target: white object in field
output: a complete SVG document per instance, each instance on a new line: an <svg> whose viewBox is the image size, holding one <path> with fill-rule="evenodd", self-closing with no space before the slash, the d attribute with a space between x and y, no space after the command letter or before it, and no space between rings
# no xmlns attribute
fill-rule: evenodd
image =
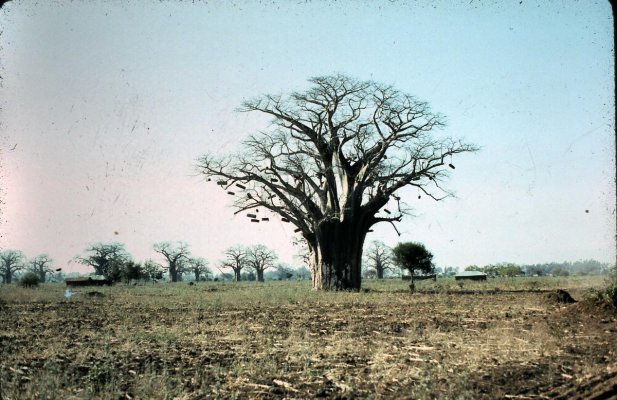
<svg viewBox="0 0 617 400"><path fill-rule="evenodd" d="M73 292L69 289L68 289L64 291L64 297L69 298L71 298L74 294L74 292Z"/></svg>

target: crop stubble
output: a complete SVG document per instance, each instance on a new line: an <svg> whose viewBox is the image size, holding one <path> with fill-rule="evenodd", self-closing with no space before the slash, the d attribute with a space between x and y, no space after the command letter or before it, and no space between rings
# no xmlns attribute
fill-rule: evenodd
<svg viewBox="0 0 617 400"><path fill-rule="evenodd" d="M103 297L91 297L82 292L69 301L53 296L32 301L22 294L0 293L4 303L0 314L1 388L4 398L279 398L336 397L431 398L522 398L587 396L617 382L617 325L614 309L585 301L570 305L555 304L543 293L501 293L468 295L446 294L414 294L378 288L366 293L313 293L305 285L283 282L263 285L219 285L211 284L105 289Z"/></svg>

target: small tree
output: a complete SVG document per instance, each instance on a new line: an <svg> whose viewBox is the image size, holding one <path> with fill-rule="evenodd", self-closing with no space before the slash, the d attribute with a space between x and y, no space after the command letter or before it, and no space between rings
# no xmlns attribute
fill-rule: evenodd
<svg viewBox="0 0 617 400"><path fill-rule="evenodd" d="M39 278L36 273L30 271L26 273L21 277L20 282L21 286L28 288L30 288L38 286L39 282Z"/></svg>
<svg viewBox="0 0 617 400"><path fill-rule="evenodd" d="M183 242L177 242L175 245L170 242L162 242L154 244L154 250L162 255L168 263L167 267L171 281L176 282L181 279L182 272L185 265L185 261L189 258L190 254L189 246Z"/></svg>
<svg viewBox="0 0 617 400"><path fill-rule="evenodd" d="M294 275L294 269L289 266L290 265L283 263L281 263L276 266L276 275L278 280L287 280L291 279Z"/></svg>
<svg viewBox="0 0 617 400"><path fill-rule="evenodd" d="M28 269L33 272L38 276L38 281L42 283L46 282L47 278L47 274L53 274L54 271L51 267L52 260L50 256L46 254L42 254L35 257L28 262Z"/></svg>
<svg viewBox="0 0 617 400"><path fill-rule="evenodd" d="M2 277L2 282L4 283L11 284L14 273L20 271L25 267L23 265L24 255L21 251L17 250L2 250L0 253L0 274Z"/></svg>
<svg viewBox="0 0 617 400"><path fill-rule="evenodd" d="M366 265L368 270L373 270L374 274L377 279L383 279L385 271L391 271L393 270L391 249L381 241L372 241L369 246L365 251L365 255L364 256Z"/></svg>
<svg viewBox="0 0 617 400"><path fill-rule="evenodd" d="M144 279L148 281L151 280L159 280L163 278L164 271L162 266L151 259L147 259L142 266Z"/></svg>
<svg viewBox="0 0 617 400"><path fill-rule="evenodd" d="M221 268L229 268L233 270L234 274L234 281L241 281L242 277L242 270L247 264L247 250L245 247L238 245L229 248L224 252L225 258L221 263Z"/></svg>
<svg viewBox="0 0 617 400"><path fill-rule="evenodd" d="M306 267L305 266L301 266L295 270L295 273L296 279L301 280L307 280L311 278L310 270Z"/></svg>
<svg viewBox="0 0 617 400"><path fill-rule="evenodd" d="M433 257L432 253L428 251L422 243L414 242L407 242L403 243L399 243L393 250L394 262L401 267L409 271L411 276L411 281L410 288L413 292L415 289L414 276L416 272L429 273L433 272L434 266L432 261Z"/></svg>
<svg viewBox="0 0 617 400"><path fill-rule="evenodd" d="M205 281L209 281L209 276L212 276L212 273L208 266L209 265L208 261L200 257L195 258L191 258L187 259L186 263L187 265L187 269L194 274L195 281L200 281L203 277Z"/></svg>
<svg viewBox="0 0 617 400"><path fill-rule="evenodd" d="M495 266L497 275L501 276L512 277L523 275L524 273L520 266L517 265L512 263L502 263L504 264L499 264Z"/></svg>
<svg viewBox="0 0 617 400"><path fill-rule="evenodd" d="M145 277L145 272L141 264L132 261L128 261L124 266L122 272L122 276L125 282L125 283L129 284L133 280L139 280Z"/></svg>
<svg viewBox="0 0 617 400"><path fill-rule="evenodd" d="M276 253L272 250L263 245L259 244L248 248L246 254L246 259L247 263L254 271L256 275L256 280L260 282L264 282L264 271L269 268L274 268L274 263L277 259Z"/></svg>

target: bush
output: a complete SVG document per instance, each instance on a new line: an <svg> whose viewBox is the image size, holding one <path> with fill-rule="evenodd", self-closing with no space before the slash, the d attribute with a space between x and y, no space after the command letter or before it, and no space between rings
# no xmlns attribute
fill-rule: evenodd
<svg viewBox="0 0 617 400"><path fill-rule="evenodd" d="M604 301L608 303L617 308L617 268L613 267L609 274L608 284L606 288L598 291L593 291L593 293L598 300Z"/></svg>
<svg viewBox="0 0 617 400"><path fill-rule="evenodd" d="M39 282L39 279L36 273L32 272L27 272L27 273L23 275L20 281L21 286L30 288L38 286Z"/></svg>

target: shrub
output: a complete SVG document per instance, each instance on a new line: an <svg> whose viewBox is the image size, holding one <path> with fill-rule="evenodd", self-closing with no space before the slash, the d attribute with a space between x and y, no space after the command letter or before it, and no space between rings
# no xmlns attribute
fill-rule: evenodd
<svg viewBox="0 0 617 400"><path fill-rule="evenodd" d="M605 301L613 306L617 308L617 268L613 267L609 274L608 284L606 288L592 292L599 301Z"/></svg>
<svg viewBox="0 0 617 400"><path fill-rule="evenodd" d="M20 282L21 286L30 288L38 286L39 282L39 280L37 274L33 272L28 272L22 276Z"/></svg>

